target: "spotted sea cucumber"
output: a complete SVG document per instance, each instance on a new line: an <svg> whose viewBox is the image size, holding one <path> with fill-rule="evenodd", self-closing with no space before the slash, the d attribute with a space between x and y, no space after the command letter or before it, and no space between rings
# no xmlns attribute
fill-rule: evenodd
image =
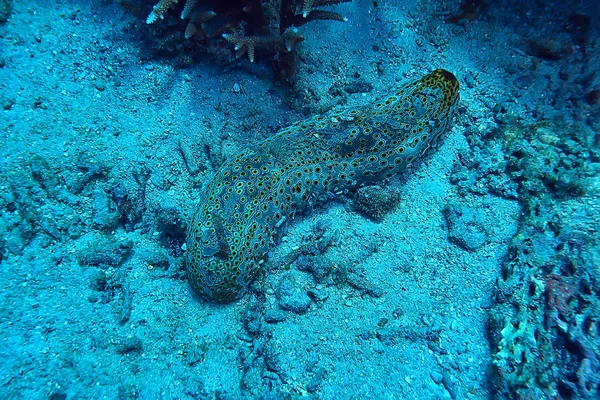
<svg viewBox="0 0 600 400"><path fill-rule="evenodd" d="M300 121L282 130L224 164L204 191L198 208L188 229L186 267L188 279L194 291L207 300L218 303L228 303L239 297L261 271L265 255L276 241L281 224L316 203L326 201L332 193L373 183L408 170L439 146L451 128L459 97L459 84L454 75L447 71L438 69L418 80L395 89L386 97L366 106L335 111Z"/></svg>

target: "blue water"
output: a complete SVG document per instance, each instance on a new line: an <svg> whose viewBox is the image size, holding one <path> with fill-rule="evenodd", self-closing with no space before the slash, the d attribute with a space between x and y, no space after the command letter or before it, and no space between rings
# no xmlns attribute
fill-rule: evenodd
<svg viewBox="0 0 600 400"><path fill-rule="evenodd" d="M282 47L257 46L253 63L219 35L228 21L272 14L279 2L267 2L260 11L253 2L197 2L195 11L217 10L216 16L194 27L201 32L186 40L183 35L194 15L181 20L182 0L151 25L145 22L156 1L0 1L0 233L0 399L377 399L598 398L600 394L600 243L600 145L599 8L594 0L570 2L463 1L391 1L357 0L329 6L315 2L313 9L338 13L348 20L303 20L301 9L288 8L304 40L295 44L295 65ZM212 305L193 294L185 275L186 228L204 190L220 165L283 127L316 114L369 103L395 87L439 68L453 72L461 84L461 101L453 128L440 150L412 172L355 192L336 193L332 200L286 222L284 237L272 247L262 274L242 298L228 305ZM245 24L248 35L265 36L266 21L262 31Z"/></svg>

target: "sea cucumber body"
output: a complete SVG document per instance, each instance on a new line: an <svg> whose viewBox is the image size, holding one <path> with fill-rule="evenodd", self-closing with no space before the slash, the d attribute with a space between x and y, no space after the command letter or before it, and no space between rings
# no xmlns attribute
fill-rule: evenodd
<svg viewBox="0 0 600 400"><path fill-rule="evenodd" d="M459 83L452 74L444 70L437 70L419 80L398 88L387 97L366 106L341 110L300 121L258 144L223 165L207 187L188 230L186 268L189 281L194 291L207 300L218 303L231 302L240 296L260 272L263 259L276 240L281 224L317 202L326 201L332 193L371 184L409 169L439 145L450 130L459 96Z"/></svg>

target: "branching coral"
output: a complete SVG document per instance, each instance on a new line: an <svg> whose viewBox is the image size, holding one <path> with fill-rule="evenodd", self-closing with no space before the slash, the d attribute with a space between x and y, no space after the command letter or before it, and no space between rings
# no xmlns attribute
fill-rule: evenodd
<svg viewBox="0 0 600 400"><path fill-rule="evenodd" d="M254 0L220 1L182 0L161 0L153 6L145 22L153 27L148 31L156 39L153 47L162 52L178 51L180 55L193 59L207 53L223 59L222 44L233 43L236 58L247 55L250 62L254 62L258 48L265 54L270 54L280 70L282 77L294 74L283 69L295 69L295 53L297 44L304 40L297 28L312 21L319 20L347 21L340 13L314 8L344 3L352 0L270 0L266 1Z"/></svg>
<svg viewBox="0 0 600 400"><path fill-rule="evenodd" d="M181 14L181 19L186 19L192 12L197 2L197 0L187 0L185 3L184 7Z"/></svg>
<svg viewBox="0 0 600 400"><path fill-rule="evenodd" d="M146 20L146 24L150 24L154 23L160 19L164 19L165 16L170 9L174 7L178 4L179 0L160 0L153 8L152 12L148 16ZM191 14L195 7L198 0L186 0L184 4L183 9L181 12L181 19L185 19Z"/></svg>
<svg viewBox="0 0 600 400"><path fill-rule="evenodd" d="M313 10L311 9L316 6L316 7L323 6L329 6L339 4L350 0L304 0L302 7L302 15L305 19Z"/></svg>
<svg viewBox="0 0 600 400"><path fill-rule="evenodd" d="M150 24L155 22L159 19L164 19L164 16L170 8L177 4L178 0L160 0L153 8L152 12L147 17L146 23Z"/></svg>
<svg viewBox="0 0 600 400"><path fill-rule="evenodd" d="M236 57L238 58L247 53L250 62L254 61L255 48L258 47L268 49L275 49L278 51L284 51L291 52L296 44L304 40L304 39L298 32L297 28L289 28L280 36L245 36L239 33L223 34L223 37L229 42L235 44Z"/></svg>
<svg viewBox="0 0 600 400"><path fill-rule="evenodd" d="M195 36L199 39L203 39L205 37L204 30L201 28L203 23L207 22L217 14L212 11L195 12L191 13L186 13L185 7L183 12L182 10L182 19L184 19L184 14L186 17L190 16L190 22L187 24L185 32L185 38L189 39ZM191 3L188 1L186 5Z"/></svg>

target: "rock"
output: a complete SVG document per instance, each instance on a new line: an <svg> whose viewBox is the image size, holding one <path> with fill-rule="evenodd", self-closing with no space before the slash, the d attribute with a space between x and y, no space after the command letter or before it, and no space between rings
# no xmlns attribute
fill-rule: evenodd
<svg viewBox="0 0 600 400"><path fill-rule="evenodd" d="M361 270L362 271L351 271L347 274L346 278L346 282L351 286L357 290L361 292L361 295L368 295L375 298L380 298L383 294L383 290L368 280L365 276L365 272Z"/></svg>
<svg viewBox="0 0 600 400"><path fill-rule="evenodd" d="M368 218L376 222L380 222L388 214L393 211L400 201L400 193L398 189L388 186L384 187L376 186L367 186L358 190L356 196L354 203L354 209Z"/></svg>
<svg viewBox="0 0 600 400"><path fill-rule="evenodd" d="M324 379L326 374L326 370L323 368L319 368L314 374L307 386L307 391L310 393L315 393L318 389Z"/></svg>
<svg viewBox="0 0 600 400"><path fill-rule="evenodd" d="M573 45L566 40L562 40L544 37L529 40L528 54L548 60L558 60L566 57L573 53Z"/></svg>
<svg viewBox="0 0 600 400"><path fill-rule="evenodd" d="M484 226L483 214L475 211L470 208L451 203L444 208L443 213L446 220L449 232L449 241L466 250L473 251L477 250L486 243L488 239Z"/></svg>
<svg viewBox="0 0 600 400"><path fill-rule="evenodd" d="M329 295L325 290L321 289L317 289L313 290L309 290L307 293L314 302L322 302L326 300L329 296Z"/></svg>
<svg viewBox="0 0 600 400"><path fill-rule="evenodd" d="M308 309L312 301L300 284L295 280L291 273L282 278L277 293L277 297L279 302L279 306L284 310L290 311L299 314L305 313Z"/></svg>
<svg viewBox="0 0 600 400"><path fill-rule="evenodd" d="M129 354L133 354L131 353L137 354L141 353L143 349L142 342L139 338L131 337L126 339L117 346L117 352L122 355Z"/></svg>
<svg viewBox="0 0 600 400"><path fill-rule="evenodd" d="M116 228L119 223L120 215L116 205L112 199L100 188L96 188L94 191L93 200L92 219L93 227L104 232L109 232Z"/></svg>
<svg viewBox="0 0 600 400"><path fill-rule="evenodd" d="M280 310L281 309L273 308L275 309L270 309L265 312L264 318L265 322L272 324L281 322L285 321L286 317L285 313Z"/></svg>
<svg viewBox="0 0 600 400"><path fill-rule="evenodd" d="M0 0L0 24L7 22L11 15L12 11L12 0Z"/></svg>
<svg viewBox="0 0 600 400"><path fill-rule="evenodd" d="M95 79L93 83L94 87L99 91L104 91L106 88L106 82L104 79L100 78L96 79Z"/></svg>
<svg viewBox="0 0 600 400"><path fill-rule="evenodd" d="M262 305L255 299L257 298L252 298L249 303L243 316L242 321L247 332L251 337L255 337L261 332L262 326Z"/></svg>
<svg viewBox="0 0 600 400"><path fill-rule="evenodd" d="M345 91L350 94L361 93L366 93L372 91L373 87L370 83L363 81L359 81L355 82L352 82L345 85L344 88Z"/></svg>
<svg viewBox="0 0 600 400"><path fill-rule="evenodd" d="M302 255L295 261L294 265L298 270L311 273L313 276L316 282L320 283L324 282L326 277L328 276L332 269L332 264L325 261L321 258L317 257L313 257Z"/></svg>
<svg viewBox="0 0 600 400"><path fill-rule="evenodd" d="M528 74L526 75L520 76L520 77L514 80L514 83L517 88L521 89L529 87L532 83L534 79L532 75Z"/></svg>
<svg viewBox="0 0 600 400"><path fill-rule="evenodd" d="M97 266L105 269L109 267L114 267L120 265L129 255L133 246L133 242L128 239L117 240L114 236L94 235L90 235L87 239L82 242L82 247L78 255L78 262L83 266Z"/></svg>

